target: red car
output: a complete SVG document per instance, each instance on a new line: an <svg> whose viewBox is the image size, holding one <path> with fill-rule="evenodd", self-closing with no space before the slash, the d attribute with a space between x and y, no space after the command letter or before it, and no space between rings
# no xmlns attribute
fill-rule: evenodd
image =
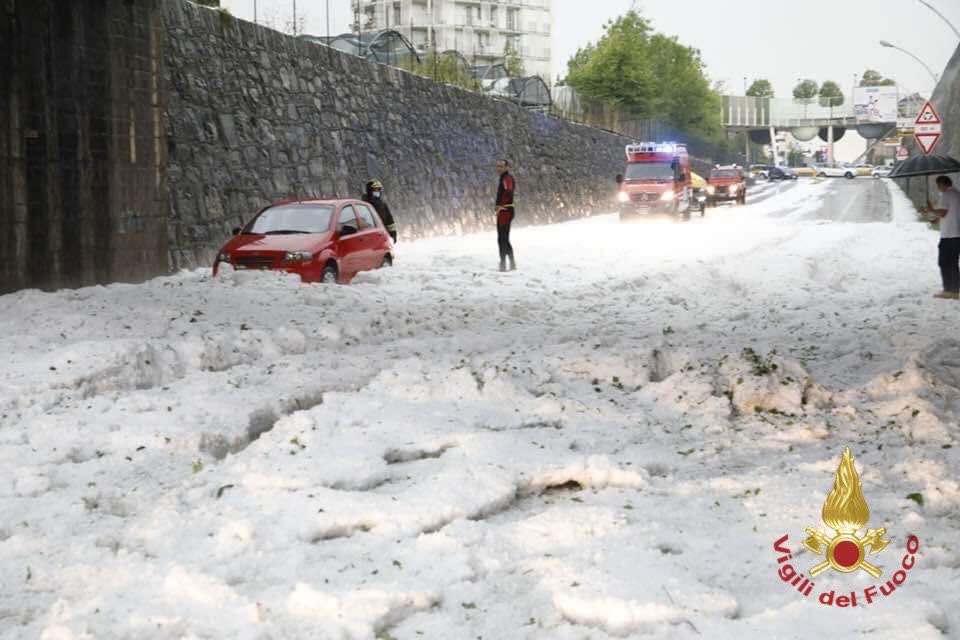
<svg viewBox="0 0 960 640"><path fill-rule="evenodd" d="M743 172L740 167L734 166L723 167L717 166L709 175L707 188L708 202L710 206L716 206L716 202L733 200L738 205L746 204L747 186Z"/></svg>
<svg viewBox="0 0 960 640"><path fill-rule="evenodd" d="M393 265L394 246L379 217L371 206L359 200L317 200L282 202L263 209L241 229L234 229L234 237L223 246L214 262L213 271L216 276L221 264L228 263L235 269L275 270L299 274L304 282L331 282L348 283L358 272Z"/></svg>

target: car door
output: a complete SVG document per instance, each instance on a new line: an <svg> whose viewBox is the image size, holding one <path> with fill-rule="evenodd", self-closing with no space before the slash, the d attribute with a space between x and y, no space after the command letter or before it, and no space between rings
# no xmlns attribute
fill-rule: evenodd
<svg viewBox="0 0 960 640"><path fill-rule="evenodd" d="M380 227L376 221L375 213L366 205L358 203L355 207L360 225L360 234L363 239L363 264L360 268L369 270L379 268L383 262L384 251L382 245L382 237Z"/></svg>
<svg viewBox="0 0 960 640"><path fill-rule="evenodd" d="M341 208L337 221L338 253L340 261L340 274L342 279L348 280L359 271L358 261L362 254L363 239L359 232L359 226L354 209L351 205L346 205Z"/></svg>

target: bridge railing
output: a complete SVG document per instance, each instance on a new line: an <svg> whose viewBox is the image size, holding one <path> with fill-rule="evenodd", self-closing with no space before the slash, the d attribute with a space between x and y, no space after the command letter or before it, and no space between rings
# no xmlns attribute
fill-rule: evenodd
<svg viewBox="0 0 960 640"><path fill-rule="evenodd" d="M847 103L834 106L824 106L816 99L810 102L775 98L761 98L738 96L722 96L722 118L723 126L752 128L802 126L811 122L840 121L855 120L854 105Z"/></svg>

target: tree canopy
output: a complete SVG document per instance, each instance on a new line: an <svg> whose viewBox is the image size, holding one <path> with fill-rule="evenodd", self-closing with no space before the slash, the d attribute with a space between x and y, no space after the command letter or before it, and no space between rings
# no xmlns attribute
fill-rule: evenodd
<svg viewBox="0 0 960 640"><path fill-rule="evenodd" d="M525 76L525 71L522 59L511 40L508 39L505 45L504 52L504 64L510 77L515 78L519 78Z"/></svg>
<svg viewBox="0 0 960 640"><path fill-rule="evenodd" d="M793 98L801 102L808 103L813 102L818 95L819 91L819 86L817 82L811 79L804 79L793 90Z"/></svg>
<svg viewBox="0 0 960 640"><path fill-rule="evenodd" d="M823 106L830 106L837 107L843 105L845 100L845 96L843 91L837 82L832 81L825 81L821 86L819 92L820 104Z"/></svg>
<svg viewBox="0 0 960 640"><path fill-rule="evenodd" d="M711 88L699 50L682 45L678 39L654 32L649 21L633 10L613 21L608 22L599 41L579 50L569 61L566 82L584 96L603 99L629 114L644 118L656 118L686 132L713 137L719 130L719 96Z"/></svg>
<svg viewBox="0 0 960 640"><path fill-rule="evenodd" d="M878 72L869 68L862 75L859 85L861 87L891 86L896 85L896 81L889 78L885 78Z"/></svg>
<svg viewBox="0 0 960 640"><path fill-rule="evenodd" d="M763 79L760 79L753 81L746 93L747 96L761 98L773 98L775 95L772 85L769 80Z"/></svg>

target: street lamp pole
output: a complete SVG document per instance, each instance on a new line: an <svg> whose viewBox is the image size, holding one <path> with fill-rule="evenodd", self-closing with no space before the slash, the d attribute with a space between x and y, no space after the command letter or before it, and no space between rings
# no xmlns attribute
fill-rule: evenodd
<svg viewBox="0 0 960 640"><path fill-rule="evenodd" d="M955 26L952 23L945 15L934 6L925 0L918 0L919 2L927 7L936 14L951 28L958 38L960 38L960 30Z"/></svg>
<svg viewBox="0 0 960 640"><path fill-rule="evenodd" d="M914 54L906 50L887 41L880 41L879 44L883 47L896 49L906 54L918 62L926 69L933 79L935 84L939 83L939 78L925 62Z"/></svg>

